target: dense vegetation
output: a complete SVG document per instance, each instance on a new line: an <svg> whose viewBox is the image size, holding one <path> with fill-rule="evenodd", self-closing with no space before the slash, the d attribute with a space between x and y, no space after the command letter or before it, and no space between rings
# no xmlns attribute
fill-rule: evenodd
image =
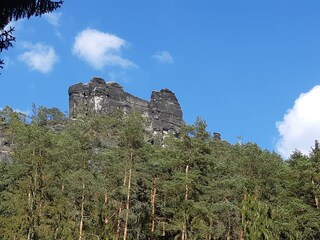
<svg viewBox="0 0 320 240"><path fill-rule="evenodd" d="M307 157L296 150L288 161L283 161L279 155L261 149L255 144L250 143L233 145L215 138L206 131L206 123L198 118L194 125L184 127L178 139L172 136L167 137L164 142L158 141L153 145L145 141L144 122L139 115L133 114L124 118L118 113L111 117L93 116L86 116L76 119L67 119L59 110L41 107L36 109L31 121L7 107L1 113L2 133L14 149L12 161L1 161L0 166L0 239L183 239L320 239L320 214L318 197L320 193L320 149L318 141Z"/></svg>

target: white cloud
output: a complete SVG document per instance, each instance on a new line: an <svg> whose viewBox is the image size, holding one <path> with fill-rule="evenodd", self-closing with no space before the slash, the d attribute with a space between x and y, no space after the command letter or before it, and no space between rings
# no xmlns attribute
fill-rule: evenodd
<svg viewBox="0 0 320 240"><path fill-rule="evenodd" d="M19 55L19 60L23 62L30 68L33 70L38 71L42 73L47 73L51 71L52 71L54 65L58 60L58 58L55 52L55 50L52 46L39 43L35 44L28 43L24 43L24 48L28 50L23 53L24 54Z"/></svg>
<svg viewBox="0 0 320 240"><path fill-rule="evenodd" d="M169 52L165 51L160 51L162 52L158 52L152 56L153 58L159 62L164 63L170 63L170 64L174 62L173 58Z"/></svg>
<svg viewBox="0 0 320 240"><path fill-rule="evenodd" d="M48 13L43 15L44 17L48 22L50 24L54 27L54 34L60 39L62 39L62 35L59 30L58 30L60 26L60 22L62 15L62 13L60 12L51 12L53 13Z"/></svg>
<svg viewBox="0 0 320 240"><path fill-rule="evenodd" d="M60 21L62 14L61 12L51 12L53 13L48 13L43 15L48 22L55 27L59 27L60 25Z"/></svg>
<svg viewBox="0 0 320 240"><path fill-rule="evenodd" d="M73 47L73 53L80 58L86 61L96 69L101 69L105 66L119 66L123 68L136 67L134 63L127 59L121 57L121 49L127 45L125 40L114 35L109 33L105 33L94 29L87 28L81 32L76 36L75 41Z"/></svg>
<svg viewBox="0 0 320 240"><path fill-rule="evenodd" d="M296 100L293 108L288 110L284 117L282 121L276 123L276 124L280 137L277 143L277 150L282 156L286 158L290 156L295 149L299 149L302 153L307 154L310 152L311 148L314 144L314 141L320 139L320 112L319 108L320 102L320 85L318 85L306 93L302 93Z"/></svg>

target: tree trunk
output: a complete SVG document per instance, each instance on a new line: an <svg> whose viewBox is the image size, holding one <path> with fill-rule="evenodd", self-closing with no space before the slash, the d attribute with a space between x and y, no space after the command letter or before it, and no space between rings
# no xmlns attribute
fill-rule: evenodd
<svg viewBox="0 0 320 240"><path fill-rule="evenodd" d="M208 240L211 240L212 238L211 232L212 226L212 222L210 218L209 221L209 226L210 232L208 236Z"/></svg>
<svg viewBox="0 0 320 240"><path fill-rule="evenodd" d="M153 188L151 196L152 211L151 216L152 220L151 229L151 240L153 239L155 227L155 209L156 193L157 190L156 185L156 177L153 182Z"/></svg>
<svg viewBox="0 0 320 240"><path fill-rule="evenodd" d="M188 199L188 195L189 189L187 184L188 180L188 173L189 167L187 164L185 171L185 183L186 181L185 188L185 200L187 200Z"/></svg>
<svg viewBox="0 0 320 240"><path fill-rule="evenodd" d="M30 216L31 218L29 222L29 225L27 237L27 240L30 240L32 237L33 228L32 219L32 215ZM30 209L30 214L32 214L32 197L31 197L32 195L31 190L28 194L28 201Z"/></svg>
<svg viewBox="0 0 320 240"><path fill-rule="evenodd" d="M120 218L122 211L122 202L120 202L120 206L118 212L118 217L117 228L116 233L115 240L118 240L119 238L120 231L121 225L121 218Z"/></svg>
<svg viewBox="0 0 320 240"><path fill-rule="evenodd" d="M241 228L239 235L240 240L244 240L244 232Z"/></svg>
<svg viewBox="0 0 320 240"><path fill-rule="evenodd" d="M129 210L130 196L131 180L131 176L132 170L131 168L129 169L128 182L127 194L126 211L125 224L124 229L124 233L123 240L126 240L127 234L128 223L129 215ZM132 154L131 155L132 157Z"/></svg>
<svg viewBox="0 0 320 240"><path fill-rule="evenodd" d="M316 208L317 209L319 209L319 199L315 193L314 194L314 200ZM312 184L315 185L315 183L313 179L312 180Z"/></svg>
<svg viewBox="0 0 320 240"><path fill-rule="evenodd" d="M186 240L186 226L184 223L182 227L181 240Z"/></svg>
<svg viewBox="0 0 320 240"><path fill-rule="evenodd" d="M163 222L162 225L162 236L164 237L166 233L165 230L166 232L165 227L165 222Z"/></svg>
<svg viewBox="0 0 320 240"><path fill-rule="evenodd" d="M29 240L33 239L34 237L35 231L34 233L35 215L35 205L36 191L37 179L38 175L37 170L37 165L35 168L34 164L35 164L32 158L32 165L35 170L35 172L33 176L31 172L31 177L32 177L30 189L31 189L28 194L29 210L29 218L30 216L27 238ZM34 158L36 154L35 151L35 149L33 149L32 156Z"/></svg>
<svg viewBox="0 0 320 240"><path fill-rule="evenodd" d="M108 202L108 193L105 193L105 196L104 203L107 208ZM104 223L107 224L109 223L109 218L107 212L105 215Z"/></svg>
<svg viewBox="0 0 320 240"><path fill-rule="evenodd" d="M80 217L79 232L79 238L77 239L82 240L83 232L83 228L84 212L84 208L85 192L84 194L85 187L84 180L82 186L82 191L81 206Z"/></svg>
<svg viewBox="0 0 320 240"><path fill-rule="evenodd" d="M124 177L123 182L123 186L126 186L127 176L127 170L125 169Z"/></svg>
<svg viewBox="0 0 320 240"><path fill-rule="evenodd" d="M231 238L231 224L230 215L228 212L228 229L227 236L227 240L230 240Z"/></svg>
<svg viewBox="0 0 320 240"><path fill-rule="evenodd" d="M185 200L188 200L188 195L189 191L188 184L187 185L188 181L188 174L189 166L187 165L185 169L185 197L184 195ZM185 240L187 239L186 232L186 219L184 219L184 222L182 226L181 236L181 240Z"/></svg>
<svg viewBox="0 0 320 240"><path fill-rule="evenodd" d="M124 229L124 233L123 240L126 240L127 236L128 224L129 216L130 198L131 182L131 178L132 170L131 166L133 157L133 153L131 151L130 156L130 167L128 175L128 181L127 194L126 211L125 224Z"/></svg>

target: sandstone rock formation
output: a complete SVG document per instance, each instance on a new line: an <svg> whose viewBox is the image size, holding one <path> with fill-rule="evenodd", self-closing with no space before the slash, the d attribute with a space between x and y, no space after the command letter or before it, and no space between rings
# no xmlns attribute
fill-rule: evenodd
<svg viewBox="0 0 320 240"><path fill-rule="evenodd" d="M4 134L5 128L9 127L8 126L2 122L0 122L0 162L4 161L6 162L10 162L12 161L12 157L13 151L10 141L8 141L8 137Z"/></svg>
<svg viewBox="0 0 320 240"><path fill-rule="evenodd" d="M69 88L69 107L70 115L74 117L81 112L88 113L95 113L108 115L113 113L117 110L122 110L125 114L133 112L138 112L150 120L150 130L154 132L171 132L178 133L183 123L181 107L174 93L167 89L152 92L150 101L143 100L124 91L122 86L117 83L111 82L106 83L102 78L94 78L87 84L80 83L73 85Z"/></svg>

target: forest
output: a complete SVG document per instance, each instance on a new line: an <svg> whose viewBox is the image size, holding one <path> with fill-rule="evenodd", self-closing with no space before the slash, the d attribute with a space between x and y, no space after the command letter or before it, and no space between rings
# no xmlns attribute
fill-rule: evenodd
<svg viewBox="0 0 320 240"><path fill-rule="evenodd" d="M1 144L9 145L12 149L12 158L0 160L0 239L76 239L81 240L98 239L175 239L188 240L205 239L210 240L217 239L320 239L320 212L319 207L320 185L320 147L317 140L307 156L296 150L286 162L276 153L261 149L255 143L231 144L217 138L207 131L206 121L198 117L193 125L184 125L178 137L171 135L152 142L146 140L150 137L145 130L146 120L136 113L125 116L118 112L110 116L89 115L71 119L56 108L35 107L31 117L14 111L9 107L5 107L0 113L0 126Z"/></svg>

